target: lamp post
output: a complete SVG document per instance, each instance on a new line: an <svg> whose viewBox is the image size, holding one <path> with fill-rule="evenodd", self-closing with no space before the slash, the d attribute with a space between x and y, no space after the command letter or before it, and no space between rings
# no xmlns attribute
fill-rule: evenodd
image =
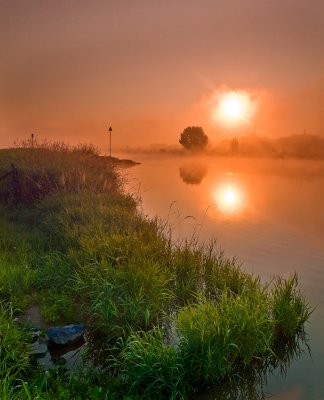
<svg viewBox="0 0 324 400"><path fill-rule="evenodd" d="M110 158L111 156L111 139L112 127L110 126L108 130L109 130L110 138Z"/></svg>

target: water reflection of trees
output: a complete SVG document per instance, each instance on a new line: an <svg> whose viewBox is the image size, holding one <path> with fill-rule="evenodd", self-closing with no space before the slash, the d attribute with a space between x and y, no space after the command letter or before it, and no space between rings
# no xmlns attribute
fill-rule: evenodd
<svg viewBox="0 0 324 400"><path fill-rule="evenodd" d="M207 169L205 165L201 163L193 162L194 163L189 163L182 165L179 169L180 176L184 183L189 184L200 184L202 180L206 175L207 173Z"/></svg>
<svg viewBox="0 0 324 400"><path fill-rule="evenodd" d="M202 399L207 400L265 400L271 398L271 393L267 392L266 388L269 378L274 375L285 377L292 363L300 358L306 352L310 353L310 349L307 343L305 333L301 332L296 337L288 339L283 339L275 345L275 349L274 353L265 358L255 359L254 363L246 367L240 366L236 370L231 376L227 377L216 386L208 389L203 393L197 394L194 399L198 400Z"/></svg>

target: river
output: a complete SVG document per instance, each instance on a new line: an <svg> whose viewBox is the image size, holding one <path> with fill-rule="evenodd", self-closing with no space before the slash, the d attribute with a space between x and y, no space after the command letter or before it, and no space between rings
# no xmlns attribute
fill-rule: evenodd
<svg viewBox="0 0 324 400"><path fill-rule="evenodd" d="M213 238L217 238L217 245L230 257L236 257L242 264L243 269L258 275L264 280L268 280L277 274L286 277L295 271L299 274L303 291L309 302L316 307L306 328L307 340L311 354L304 345L302 355L293 361L285 374L276 371L268 376L262 390L276 400L309 400L324 399L324 195L324 161L231 158L170 156L163 154L158 156L134 154L127 156L142 163L127 171L127 186L129 191L140 195L143 212L150 216L158 216L167 220L172 228L174 240L190 239L194 237L200 241L208 241ZM218 395L211 393L202 398L219 399Z"/></svg>

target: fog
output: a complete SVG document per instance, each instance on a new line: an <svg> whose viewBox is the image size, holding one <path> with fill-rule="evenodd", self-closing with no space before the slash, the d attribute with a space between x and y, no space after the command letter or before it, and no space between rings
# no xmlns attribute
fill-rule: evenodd
<svg viewBox="0 0 324 400"><path fill-rule="evenodd" d="M231 221L241 227L246 226L264 221L265 226L273 224L283 225L311 236L315 242L324 242L324 210L322 206L324 195L324 160L267 159L263 158L196 156L170 156L166 154L156 155L148 154L142 155L138 153L135 159L143 163L129 172L131 190L138 192L138 183L145 210L151 215L157 215L167 217L170 213L170 205L180 212L182 216L190 215L196 218L197 223L202 223L205 218L215 221L215 228L217 232L217 224L225 220ZM208 228L204 237L208 240L213 233ZM189 236L192 231L188 230Z"/></svg>
<svg viewBox="0 0 324 400"><path fill-rule="evenodd" d="M258 134L269 137L287 136L301 133L306 129L309 134L324 135L322 112L324 87L323 72L324 4L320 1L289 0L284 2L236 1L205 1L201 4L191 0L184 6L183 2L161 3L138 0L131 2L106 2L99 0L92 2L45 2L19 0L15 2L6 1L1 3L0 26L1 61L0 70L0 146L11 146L14 139L24 140L32 133L50 140L62 140L72 143L91 142L107 150L107 127L113 126L114 147L146 146L152 143L176 144L181 131L188 125L202 125L214 145L228 137L249 135L255 129ZM213 121L209 104L215 93L223 88L248 92L257 98L259 106L250 124L243 123L237 130L226 129Z"/></svg>

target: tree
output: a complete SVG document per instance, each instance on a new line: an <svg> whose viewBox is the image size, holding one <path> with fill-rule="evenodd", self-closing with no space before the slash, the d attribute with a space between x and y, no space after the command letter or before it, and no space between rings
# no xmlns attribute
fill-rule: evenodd
<svg viewBox="0 0 324 400"><path fill-rule="evenodd" d="M231 148L231 152L235 154L237 154L239 149L239 143L237 138L235 137L234 137L231 142L230 146Z"/></svg>
<svg viewBox="0 0 324 400"><path fill-rule="evenodd" d="M192 126L184 129L184 130L181 134L180 138L179 143L183 145L185 149L195 151L200 151L205 149L208 143L208 137L204 132L202 128L197 126Z"/></svg>

